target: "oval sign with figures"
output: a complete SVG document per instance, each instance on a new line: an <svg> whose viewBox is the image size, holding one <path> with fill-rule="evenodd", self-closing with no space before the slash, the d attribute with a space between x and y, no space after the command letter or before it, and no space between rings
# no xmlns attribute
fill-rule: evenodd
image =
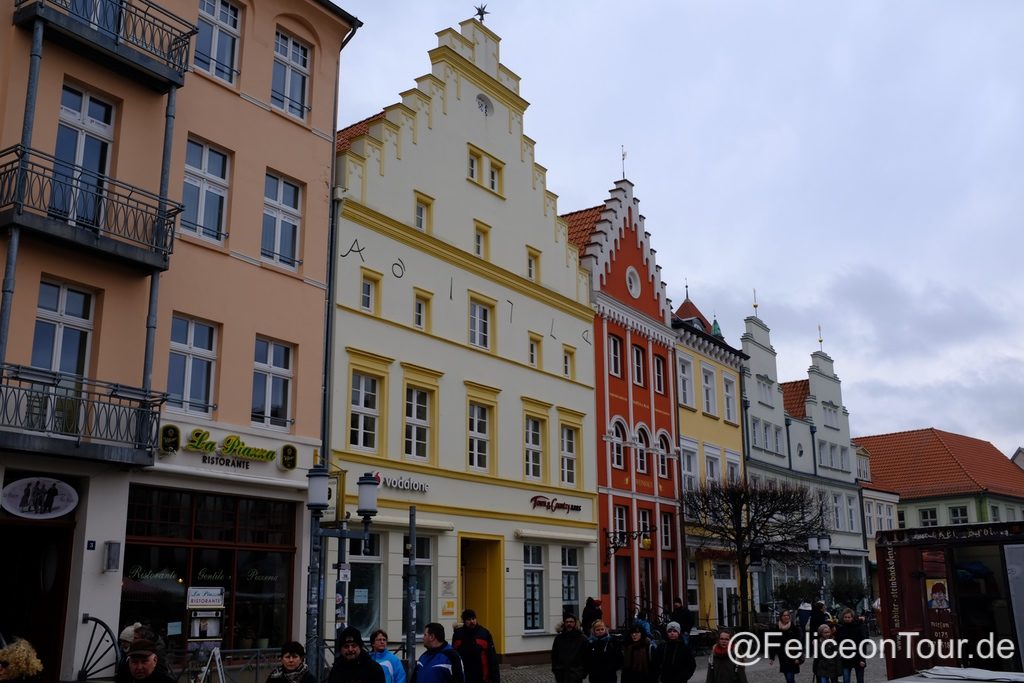
<svg viewBox="0 0 1024 683"><path fill-rule="evenodd" d="M73 487L63 481L45 477L26 477L13 482L4 487L0 495L0 506L9 513L23 518L43 520L61 517L73 511L79 502L79 496Z"/></svg>

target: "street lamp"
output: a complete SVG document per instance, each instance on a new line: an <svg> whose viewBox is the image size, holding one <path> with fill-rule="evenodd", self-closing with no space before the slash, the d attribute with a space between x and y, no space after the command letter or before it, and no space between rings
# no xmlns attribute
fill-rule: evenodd
<svg viewBox="0 0 1024 683"><path fill-rule="evenodd" d="M346 585L349 579L349 569L346 563L346 541L351 540L368 540L370 536L369 529L372 519L377 513L377 496L379 483L372 473L365 473L357 480L358 502L356 513L363 520L363 529L359 531L348 531L346 518L343 522L341 529L327 529L321 527L321 518L329 503L328 471L323 464L318 463L306 473L309 480L307 506L311 516L309 571L307 603L306 642L307 661L309 669L319 682L325 665L320 608L322 599L321 586L323 579L321 539L331 537L338 539L338 563L333 568L337 569L335 622L336 634L344 627L347 616L346 607ZM342 505L344 492L338 490L336 504Z"/></svg>
<svg viewBox="0 0 1024 683"><path fill-rule="evenodd" d="M819 586L819 600L825 601L825 592L826 577L825 568L827 567L831 546L831 538L829 534L825 533L808 536L808 549L813 557Z"/></svg>

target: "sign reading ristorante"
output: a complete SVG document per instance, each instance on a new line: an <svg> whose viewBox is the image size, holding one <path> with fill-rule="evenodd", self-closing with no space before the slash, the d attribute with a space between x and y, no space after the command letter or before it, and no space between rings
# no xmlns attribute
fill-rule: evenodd
<svg viewBox="0 0 1024 683"><path fill-rule="evenodd" d="M238 435L230 434L224 437L219 443L211 439L209 431L198 428L192 431L188 439L183 446L183 450L202 453L202 464L218 465L241 469L249 469L250 461L265 462L272 462L278 457L275 449L260 448L247 445Z"/></svg>

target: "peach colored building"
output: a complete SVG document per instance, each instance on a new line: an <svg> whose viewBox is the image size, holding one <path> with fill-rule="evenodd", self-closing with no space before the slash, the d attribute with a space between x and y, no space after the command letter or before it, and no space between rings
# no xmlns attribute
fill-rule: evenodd
<svg viewBox="0 0 1024 683"><path fill-rule="evenodd" d="M320 443L331 182L340 52L361 22L326 0L130 0L18 0L8 4L0 43L0 260L4 280L0 304L0 475L3 485L0 535L7 549L0 573L0 634L29 638L40 650L47 680L74 679L87 656L94 617L118 633L127 622L148 621L173 650L191 640L237 647L277 644L302 632L306 472ZM223 600L202 622L186 608L191 587Z"/></svg>

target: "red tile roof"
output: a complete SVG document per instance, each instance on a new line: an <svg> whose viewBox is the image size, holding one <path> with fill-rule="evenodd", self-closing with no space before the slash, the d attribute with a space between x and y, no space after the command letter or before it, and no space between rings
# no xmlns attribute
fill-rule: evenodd
<svg viewBox="0 0 1024 683"><path fill-rule="evenodd" d="M712 325L692 301L688 296L675 312L675 316L683 320L694 318L699 319L703 325L705 333L711 334Z"/></svg>
<svg viewBox="0 0 1024 683"><path fill-rule="evenodd" d="M353 140L357 137L368 133L371 123L384 117L385 113L382 111L340 130L336 134L336 152L341 152L349 149Z"/></svg>
<svg viewBox="0 0 1024 683"><path fill-rule="evenodd" d="M857 437L854 441L870 450L873 483L899 492L901 499L909 499L956 495L974 495L986 492L1024 498L1024 470L1014 464L989 442L932 428L872 436Z"/></svg>
<svg viewBox="0 0 1024 683"><path fill-rule="evenodd" d="M602 205L567 213L560 217L568 223L568 241L582 251L588 242L605 207Z"/></svg>
<svg viewBox="0 0 1024 683"><path fill-rule="evenodd" d="M809 393L809 380L797 380L799 381L785 382L781 383L784 397L784 411L794 418L802 419L806 419L806 410L805 401Z"/></svg>

